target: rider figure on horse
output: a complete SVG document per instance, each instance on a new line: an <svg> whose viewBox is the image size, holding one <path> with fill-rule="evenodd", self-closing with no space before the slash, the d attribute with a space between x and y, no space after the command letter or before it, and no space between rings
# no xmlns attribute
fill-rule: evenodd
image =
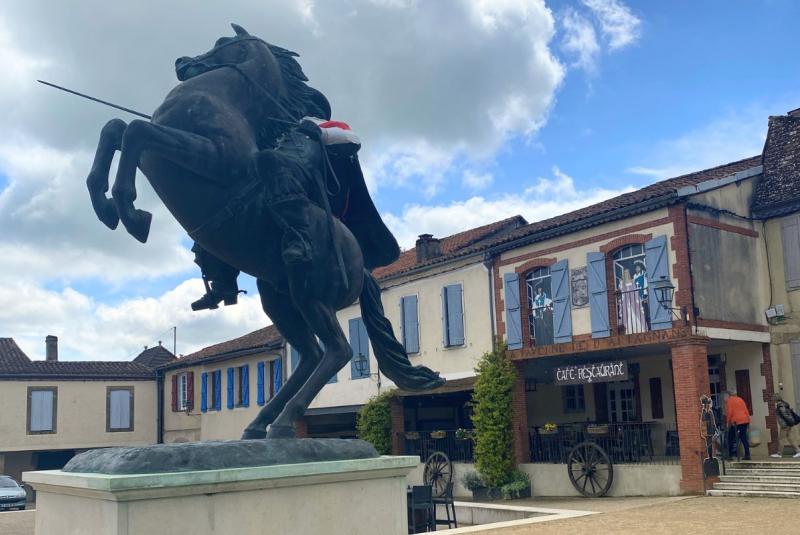
<svg viewBox="0 0 800 535"><path fill-rule="evenodd" d="M361 144L359 138L346 123L331 120L331 108L327 98L320 92L310 88L311 93L307 114L300 122L295 130L286 135L275 150L278 155L283 151L291 153L298 143L322 143L327 153L335 184L332 191L330 180L325 185L330 203L339 205L334 215L347 223L350 195L353 190L358 191L361 197L369 197L357 157ZM311 260L311 243L305 209L313 202L309 198L308 185L297 180L297 174L290 159L280 166L277 174L273 171L267 184L270 200L269 207L270 213L283 231L281 246L283 262L288 266L299 267ZM207 293L191 304L192 310L216 309L221 301L227 305L236 304L239 292L237 280L240 271L216 257L195 243L192 250L195 254L195 262L200 268ZM389 233L378 216L371 201L360 219L372 225L378 224L384 236ZM391 261L392 250L373 238L369 240L373 248L385 249L379 256ZM369 234L351 229L358 238L368 239Z"/></svg>

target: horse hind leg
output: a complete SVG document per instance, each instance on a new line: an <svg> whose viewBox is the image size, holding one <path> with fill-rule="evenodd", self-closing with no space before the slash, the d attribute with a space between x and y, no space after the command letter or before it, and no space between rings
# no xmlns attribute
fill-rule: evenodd
<svg viewBox="0 0 800 535"><path fill-rule="evenodd" d="M286 383L282 386L271 400L261 409L256 417L247 427L244 431L242 439L256 439L265 437L267 428L283 410L288 400L292 398L313 372L322 357L322 350L316 342L314 335L306 323L303 317L292 301L274 290L268 283L261 280L257 282L263 309L272 320L281 333L298 353L300 358L297 368L293 370Z"/></svg>
<svg viewBox="0 0 800 535"><path fill-rule="evenodd" d="M109 188L109 173L115 152L121 149L123 135L127 126L125 122L120 119L113 119L104 126L101 133L92 167L86 180L91 202L95 212L100 221L113 230L119 225L119 215L116 207L112 200L105 195Z"/></svg>

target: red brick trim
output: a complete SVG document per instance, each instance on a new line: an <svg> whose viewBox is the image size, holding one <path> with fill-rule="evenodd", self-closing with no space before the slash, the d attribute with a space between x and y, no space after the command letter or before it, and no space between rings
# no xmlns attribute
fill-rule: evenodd
<svg viewBox="0 0 800 535"><path fill-rule="evenodd" d="M715 220L692 215L687 215L688 223L692 224L714 228L725 231L738 234L749 237L757 238L761 235L757 231L747 228L720 222Z"/></svg>
<svg viewBox="0 0 800 535"><path fill-rule="evenodd" d="M672 266L672 275L678 283L674 298L675 306L686 310L689 322L694 322L694 307L692 294L693 290L693 280L691 274L691 268L688 241L685 205L678 205L669 207L668 212L673 221L673 235L670 240L670 245L676 256L676 262Z"/></svg>
<svg viewBox="0 0 800 535"><path fill-rule="evenodd" d="M500 262L500 266L503 266L538 257L559 252L609 239L672 222L671 216L650 221L597 235L541 250L506 259Z"/></svg>
<svg viewBox="0 0 800 535"><path fill-rule="evenodd" d="M528 435L528 425L527 402L525 387L525 379L522 366L518 363L515 365L516 371L516 378L512 392L512 446L514 461L515 465L530 462L530 451Z"/></svg>
<svg viewBox="0 0 800 535"><path fill-rule="evenodd" d="M557 262L557 258L546 257L548 258L536 258L525 263L515 268L515 272L520 275L524 275L528 272L538 267L548 267L553 265Z"/></svg>
<svg viewBox="0 0 800 535"><path fill-rule="evenodd" d="M599 247L600 251L607 255L612 255L618 249L624 246L632 244L644 244L653 238L652 234L629 234L617 238Z"/></svg>
<svg viewBox="0 0 800 535"><path fill-rule="evenodd" d="M770 346L768 343L762 343L762 355L761 374L765 381L765 389L762 390L762 400L767 403L768 413L765 417L766 428L769 430L770 436L768 447L769 454L779 453L781 448L775 405L773 397L775 392L774 386Z"/></svg>
<svg viewBox="0 0 800 535"><path fill-rule="evenodd" d="M697 325L701 327L730 329L751 331L758 332L769 332L769 327L763 325L721 320L715 320L702 318L698 318L696 321Z"/></svg>
<svg viewBox="0 0 800 535"><path fill-rule="evenodd" d="M572 342L542 346L522 347L522 349L509 351L513 360L523 360L553 356L570 356L575 354L637 346L677 342L692 338L692 330L689 326L677 328L667 329L627 335L612 336L604 338L582 338L574 337Z"/></svg>
<svg viewBox="0 0 800 535"><path fill-rule="evenodd" d="M295 422L294 425L295 430L295 434L297 438L308 438L309 434L308 433L308 428L307 423L305 419L302 419Z"/></svg>
<svg viewBox="0 0 800 535"><path fill-rule="evenodd" d="M503 296L504 292L503 283L500 273L500 260L499 256L493 259L492 268L494 274L493 281L493 285L495 309L495 319L496 323L497 341L502 342L505 338L505 328L504 313L505 313Z"/></svg>

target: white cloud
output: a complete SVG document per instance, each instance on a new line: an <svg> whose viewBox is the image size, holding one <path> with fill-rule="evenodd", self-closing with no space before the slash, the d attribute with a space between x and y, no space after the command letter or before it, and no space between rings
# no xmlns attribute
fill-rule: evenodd
<svg viewBox="0 0 800 535"><path fill-rule="evenodd" d="M634 43L641 36L641 20L622 2L618 0L582 0L583 4L592 11L600 24L601 32L607 38L610 51L618 50Z"/></svg>
<svg viewBox="0 0 800 535"><path fill-rule="evenodd" d="M431 233L438 237L443 237L518 214L523 216L530 222L541 220L578 209L635 189L631 186L618 189L596 188L576 188L574 180L555 166L552 178L539 178L520 194L507 194L494 198L474 196L466 200L442 205L427 205L415 204L406 206L400 214L384 214L384 218L403 248L413 247L418 234Z"/></svg>
<svg viewBox="0 0 800 535"><path fill-rule="evenodd" d="M594 28L590 20L580 14L572 8L567 8L560 19L563 29L563 34L561 42L561 47L564 52L577 58L571 63L573 67L582 68L591 72L595 71L597 58L600 53L600 48Z"/></svg>
<svg viewBox="0 0 800 535"><path fill-rule="evenodd" d="M781 113L789 107L778 105L770 106L768 110L760 105L736 111L714 120L705 126L691 130L674 139L664 140L643 152L643 158L640 164L627 168L628 172L657 179L669 178L705 169L760 154L766 136L767 128L766 118L769 114Z"/></svg>
<svg viewBox="0 0 800 535"><path fill-rule="evenodd" d="M178 353L187 354L208 345L239 336L268 325L269 321L262 311L258 296L240 296L238 305L221 308L215 311L192 312L188 304L204 292L200 279L190 279L158 297L129 299L113 306L101 304L69 287L61 291L50 291L29 283L4 280L0 281L0 302L15 305L0 307L0 320L5 336L11 335L31 358L42 359L44 355L44 337L48 334L58 335L61 355L64 360L129 360L140 352L144 345L153 345L161 336L166 347L172 350L172 339L168 332L172 326L177 326Z"/></svg>
<svg viewBox="0 0 800 535"><path fill-rule="evenodd" d="M484 189L493 183L493 175L487 172L483 173L468 169L462 173L462 184L470 189L475 191Z"/></svg>

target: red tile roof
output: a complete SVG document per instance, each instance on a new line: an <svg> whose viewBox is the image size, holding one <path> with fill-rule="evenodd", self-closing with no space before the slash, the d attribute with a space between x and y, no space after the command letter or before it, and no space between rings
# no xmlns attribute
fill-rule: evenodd
<svg viewBox="0 0 800 535"><path fill-rule="evenodd" d="M137 362L123 361L33 361L28 358L12 338L0 338L0 378L13 379L27 378L46 379L113 379L132 379L155 380L155 374L153 370Z"/></svg>
<svg viewBox="0 0 800 535"><path fill-rule="evenodd" d="M233 354L249 350L257 351L267 349L276 349L284 345L284 339L273 324L240 337L206 347L194 353L183 356L178 359L163 366L165 368L180 367L222 357Z"/></svg>
<svg viewBox="0 0 800 535"><path fill-rule="evenodd" d="M612 215L613 212L670 194L674 194L681 188L698 184L709 180L723 178L756 166L761 165L761 156L759 155L700 171L660 181L635 191L623 194L599 203L561 215L529 224L505 235L489 244L493 247L528 237L535 241L537 234L605 214ZM585 229L600 223L587 222ZM466 254L474 251L463 251Z"/></svg>
<svg viewBox="0 0 800 535"><path fill-rule="evenodd" d="M527 221L521 216L517 215L512 217L468 230L440 239L441 256L421 263L417 263L416 247L402 252L398 260L388 266L377 268L372 273L378 280L385 279L402 274L417 268L437 264L460 256L460 253L467 249L497 238L525 225Z"/></svg>

